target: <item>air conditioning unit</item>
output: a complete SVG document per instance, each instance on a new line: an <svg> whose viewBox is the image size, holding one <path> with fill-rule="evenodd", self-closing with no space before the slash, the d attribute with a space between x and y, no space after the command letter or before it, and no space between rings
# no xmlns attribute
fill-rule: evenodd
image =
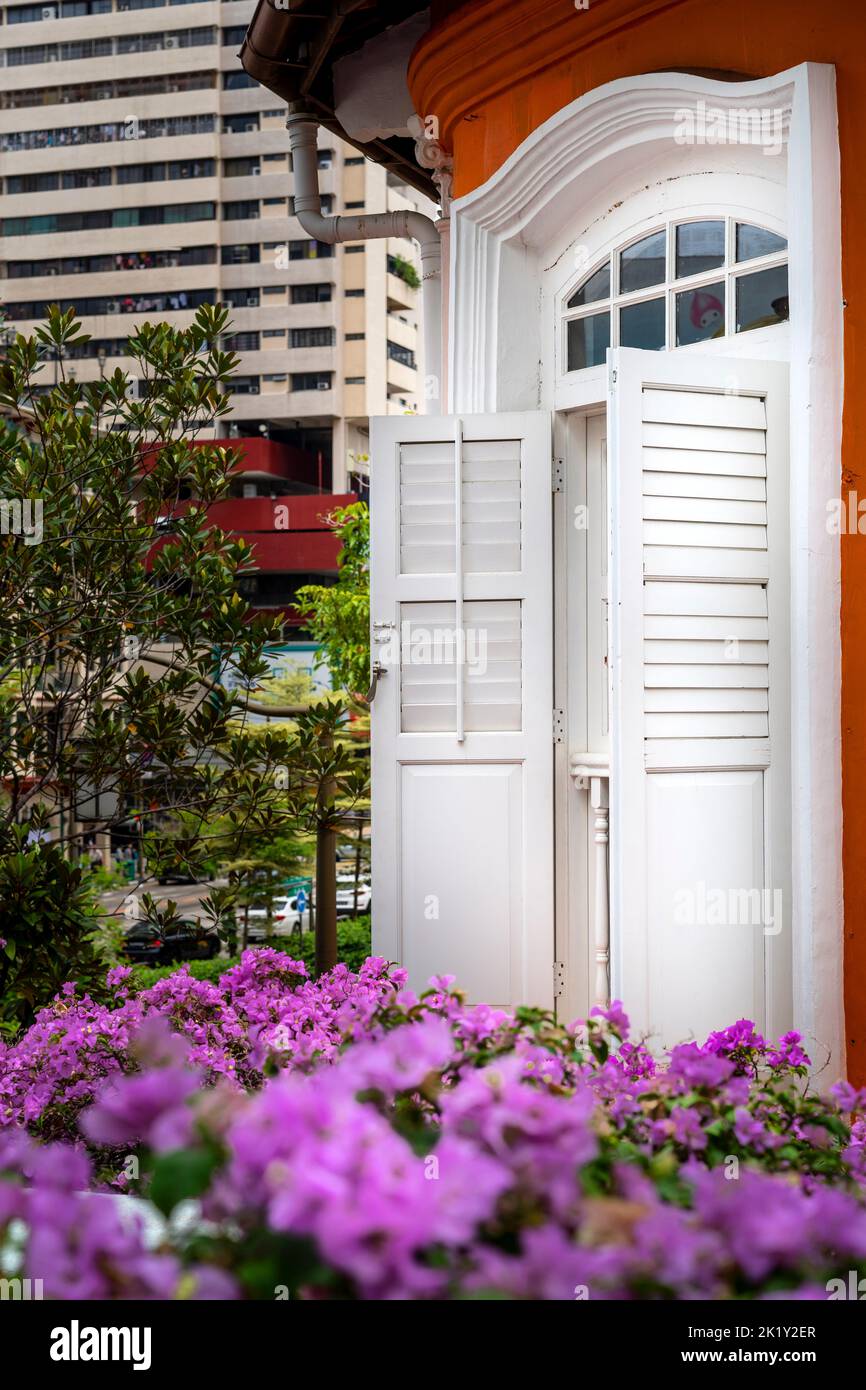
<svg viewBox="0 0 866 1390"><path fill-rule="evenodd" d="M167 49L172 48L177 48L179 45L179 39L175 36L169 35L164 38L163 48Z"/></svg>
<svg viewBox="0 0 866 1390"><path fill-rule="evenodd" d="M258 126L254 123L248 123L244 125L243 130L246 133L250 133L254 132L258 130Z"/></svg>
<svg viewBox="0 0 866 1390"><path fill-rule="evenodd" d="M57 9L53 6L47 6L42 8L41 13L42 21L57 19Z"/></svg>
<svg viewBox="0 0 866 1390"><path fill-rule="evenodd" d="M246 299L246 307L257 307L258 301L255 295L248 295Z"/></svg>
<svg viewBox="0 0 866 1390"><path fill-rule="evenodd" d="M329 383L324 381L319 381L317 384L317 389L321 391L326 391L331 389Z"/></svg>

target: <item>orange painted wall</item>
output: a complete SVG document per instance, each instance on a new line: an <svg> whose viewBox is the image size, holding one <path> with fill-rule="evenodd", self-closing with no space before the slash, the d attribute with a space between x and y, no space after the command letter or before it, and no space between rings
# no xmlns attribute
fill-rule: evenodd
<svg viewBox="0 0 866 1390"><path fill-rule="evenodd" d="M809 0L593 0L588 10L576 10L573 0L473 0L432 28L413 56L409 79L417 112L439 117L441 142L454 153L456 197L483 183L530 133L555 112L589 90L617 78L646 72L682 69L760 77L809 61L834 64L837 76L841 162L843 288L846 301L844 348L843 476L839 487L866 499L866 387L860 365L866 366L866 157L866 0L840 0L818 5ZM845 904L845 1001L849 1072L855 1083L866 1084L866 798L861 794L866 772L866 536L842 537L842 616L843 861Z"/></svg>

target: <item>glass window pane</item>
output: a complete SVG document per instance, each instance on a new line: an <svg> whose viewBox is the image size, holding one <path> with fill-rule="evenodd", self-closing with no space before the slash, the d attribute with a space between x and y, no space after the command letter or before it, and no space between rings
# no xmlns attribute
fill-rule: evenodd
<svg viewBox="0 0 866 1390"><path fill-rule="evenodd" d="M606 351L610 344L610 315L607 312L588 316L567 322L567 370L571 371L602 364L606 361Z"/></svg>
<svg viewBox="0 0 866 1390"><path fill-rule="evenodd" d="M610 294L610 265L609 261L586 279L568 301L567 308L573 308L589 304L608 298Z"/></svg>
<svg viewBox="0 0 866 1390"><path fill-rule="evenodd" d="M725 290L724 281L700 287L700 288L678 293L676 297L676 340L678 347L709 339L723 336L725 331Z"/></svg>
<svg viewBox="0 0 866 1390"><path fill-rule="evenodd" d="M771 231L749 224L736 224L736 260L739 262L775 253L787 249L787 240Z"/></svg>
<svg viewBox="0 0 866 1390"><path fill-rule="evenodd" d="M788 271L786 265L739 277L736 282L736 331L741 332L786 321L789 317L788 284Z"/></svg>
<svg viewBox="0 0 866 1390"><path fill-rule="evenodd" d="M725 224L723 219L682 224L676 228L676 260L675 277L680 278L700 273L723 265L725 260Z"/></svg>
<svg viewBox="0 0 866 1390"><path fill-rule="evenodd" d="M665 302L662 297L622 308L620 312L620 342L622 346L640 348L650 350L663 350L665 346Z"/></svg>
<svg viewBox="0 0 866 1390"><path fill-rule="evenodd" d="M626 293L653 286L663 282L665 278L665 258L666 232L662 230L642 239L629 247L620 254L620 293Z"/></svg>

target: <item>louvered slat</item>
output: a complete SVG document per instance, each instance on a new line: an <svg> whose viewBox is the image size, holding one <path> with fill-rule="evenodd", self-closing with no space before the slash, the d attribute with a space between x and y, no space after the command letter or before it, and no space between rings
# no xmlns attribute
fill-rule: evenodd
<svg viewBox="0 0 866 1390"><path fill-rule="evenodd" d="M521 568L520 536L521 514L520 446L516 440L468 441L463 446L462 524L463 568L465 573L516 572ZM455 568L454 447L443 444L404 445L400 459L400 548L402 574L452 574Z"/></svg>
<svg viewBox="0 0 866 1390"><path fill-rule="evenodd" d="M522 667L521 604L516 600L465 601L463 608L466 643L464 702L465 729L472 732L517 730L521 729ZM455 632L456 608L452 602L406 603L401 606L401 728L404 733L453 732L456 727L456 668L459 649Z"/></svg>
<svg viewBox="0 0 866 1390"><path fill-rule="evenodd" d="M645 739L652 740L767 738L769 731L769 658L766 588L768 573L765 434L766 410L762 398L649 388L643 391L643 529L645 586L644 655Z"/></svg>

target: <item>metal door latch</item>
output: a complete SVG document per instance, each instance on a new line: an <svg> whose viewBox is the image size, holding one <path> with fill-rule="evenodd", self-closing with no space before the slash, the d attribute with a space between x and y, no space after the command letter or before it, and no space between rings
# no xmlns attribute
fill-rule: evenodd
<svg viewBox="0 0 866 1390"><path fill-rule="evenodd" d="M371 672L371 683L366 697L368 704L372 703L375 697L376 692L379 679L387 674L387 668L378 660L372 663Z"/></svg>

